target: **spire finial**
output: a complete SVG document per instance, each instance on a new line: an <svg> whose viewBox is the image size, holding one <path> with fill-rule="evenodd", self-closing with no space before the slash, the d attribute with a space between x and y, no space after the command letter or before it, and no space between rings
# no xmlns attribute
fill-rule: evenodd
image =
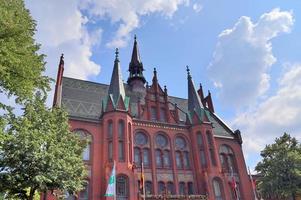
<svg viewBox="0 0 301 200"><path fill-rule="evenodd" d="M137 38L136 34L134 34L134 40L136 43Z"/></svg>
<svg viewBox="0 0 301 200"><path fill-rule="evenodd" d="M115 59L118 60L119 58L119 49L117 47L115 50Z"/></svg>
<svg viewBox="0 0 301 200"><path fill-rule="evenodd" d="M156 74L157 72L155 67L153 73Z"/></svg>
<svg viewBox="0 0 301 200"><path fill-rule="evenodd" d="M186 65L186 67L187 75L190 76L190 70L188 65Z"/></svg>
<svg viewBox="0 0 301 200"><path fill-rule="evenodd" d="M60 57L60 64L64 64L64 54L62 53Z"/></svg>

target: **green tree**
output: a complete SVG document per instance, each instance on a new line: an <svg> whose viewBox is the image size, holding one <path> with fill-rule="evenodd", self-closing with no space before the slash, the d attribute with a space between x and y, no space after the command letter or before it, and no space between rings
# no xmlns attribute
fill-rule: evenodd
<svg viewBox="0 0 301 200"><path fill-rule="evenodd" d="M35 192L43 192L56 190L65 191L72 193L80 190L85 183L86 169L81 156L87 142L83 140L78 136L70 132L67 120L67 114L59 108L49 109L45 107L45 100L38 94L35 99L27 103L22 116L15 116L11 113L5 117L6 125L2 130L3 134L3 139L0 144L0 191L8 195L13 198L33 200Z"/></svg>
<svg viewBox="0 0 301 200"><path fill-rule="evenodd" d="M39 46L33 38L36 26L35 22L31 17L29 11L25 8L23 0L1 0L0 3L0 93L4 94L8 96L14 95L18 104L29 98L33 98L33 93L36 89L49 90L49 78L42 75L45 69L44 55L38 54ZM0 102L0 108L3 108L7 106Z"/></svg>
<svg viewBox="0 0 301 200"><path fill-rule="evenodd" d="M296 200L297 195L301 195L301 146L295 138L286 133L279 138L276 138L275 143L266 146L264 150L261 153L263 160L257 164L256 169L260 176L258 186L261 194L264 198L283 199L291 199Z"/></svg>

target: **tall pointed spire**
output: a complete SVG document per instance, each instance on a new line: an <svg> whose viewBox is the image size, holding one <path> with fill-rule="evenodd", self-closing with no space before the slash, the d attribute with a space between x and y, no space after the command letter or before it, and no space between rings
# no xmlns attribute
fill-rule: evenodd
<svg viewBox="0 0 301 200"><path fill-rule="evenodd" d="M139 80L143 85L146 81L143 75L144 67L143 69L143 64L142 64L139 52L137 40L136 34L134 38L134 43L131 60L129 66L129 77L127 81L129 85L133 85L131 83L136 81L132 81L134 80Z"/></svg>
<svg viewBox="0 0 301 200"><path fill-rule="evenodd" d="M190 70L188 66L187 66L188 84L188 111L192 112L191 113L196 110L200 110L202 107L203 109L202 104L200 98L195 88L192 78L190 74Z"/></svg>
<svg viewBox="0 0 301 200"><path fill-rule="evenodd" d="M55 89L54 97L53 102L53 107L58 106L56 107L60 107L61 106L62 90L62 81L64 69L64 53L63 55L62 53L60 58L58 70L56 82Z"/></svg>
<svg viewBox="0 0 301 200"><path fill-rule="evenodd" d="M116 48L115 57L114 66L113 70L110 84L108 92L109 95L112 95L114 101L116 104L120 95L123 99L124 101L125 97L125 92L124 85L122 80L122 76L120 67L119 56L118 58L119 53L118 48Z"/></svg>

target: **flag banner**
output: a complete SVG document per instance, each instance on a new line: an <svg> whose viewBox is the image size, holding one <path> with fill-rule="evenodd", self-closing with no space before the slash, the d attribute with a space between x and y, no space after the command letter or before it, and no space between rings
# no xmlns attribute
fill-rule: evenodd
<svg viewBox="0 0 301 200"><path fill-rule="evenodd" d="M234 194L234 196L235 200L239 200L240 199L238 193L238 189L235 177L234 178L234 173L232 167L231 167L230 171L231 169L231 177L232 181L231 179L231 184Z"/></svg>
<svg viewBox="0 0 301 200"><path fill-rule="evenodd" d="M115 195L116 187L116 177L115 162L114 163L114 164L111 175L108 182L108 185L105 196L111 197L115 197L116 193Z"/></svg>

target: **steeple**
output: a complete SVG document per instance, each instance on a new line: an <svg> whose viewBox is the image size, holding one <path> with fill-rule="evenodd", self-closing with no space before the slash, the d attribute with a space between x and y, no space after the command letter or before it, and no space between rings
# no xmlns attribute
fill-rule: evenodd
<svg viewBox="0 0 301 200"><path fill-rule="evenodd" d="M133 80L137 80L141 82L143 86L146 81L143 75L143 71L144 71L142 62L141 61L139 52L138 47L137 39L136 34L134 38L134 43L131 60L129 66L129 76L127 82L130 86L131 85L137 82Z"/></svg>
<svg viewBox="0 0 301 200"><path fill-rule="evenodd" d="M61 105L62 91L62 81L64 69L64 53L63 55L62 53L60 58L58 70L56 82L55 89L53 104L53 107L57 106L58 107L62 106Z"/></svg>
<svg viewBox="0 0 301 200"><path fill-rule="evenodd" d="M115 57L114 66L111 78L110 87L109 85L108 95L111 95L115 104L116 104L120 96L123 98L124 101L125 97L125 92L124 85L122 80L122 76L120 67L119 56L118 58L119 53L118 48L116 48Z"/></svg>
<svg viewBox="0 0 301 200"><path fill-rule="evenodd" d="M188 84L188 111L192 113L195 111L198 111L202 109L203 107L199 96L195 88L192 78L190 74L190 70L188 66L187 66Z"/></svg>

